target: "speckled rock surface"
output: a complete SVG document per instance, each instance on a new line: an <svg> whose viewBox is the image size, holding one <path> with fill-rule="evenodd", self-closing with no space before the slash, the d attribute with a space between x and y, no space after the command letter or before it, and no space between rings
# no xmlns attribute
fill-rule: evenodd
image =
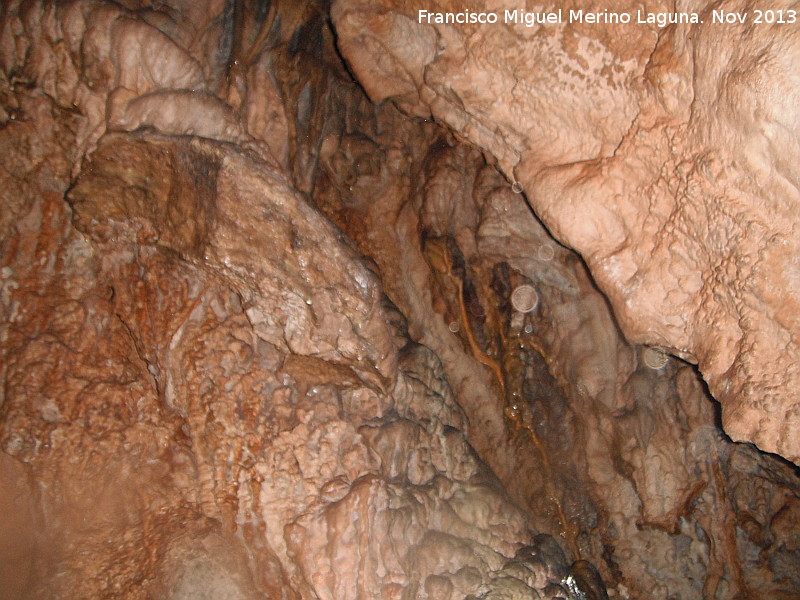
<svg viewBox="0 0 800 600"><path fill-rule="evenodd" d="M446 128L368 99L337 56L326 4L286 2L125 2L8 3L0 15L0 149L5 161L0 180L0 484L0 565L0 588L8 598L546 599L794 599L800 586L800 483L792 465L723 436L701 380L688 364L623 339L610 306L578 256L554 240L481 150L456 140ZM398 103L407 112L426 107L396 78L377 83L355 69L366 89L404 95ZM517 289L535 290L537 305L523 314L511 299ZM594 114L592 135L614 137L615 119ZM334 11L344 49L349 19ZM389 12L384 34L399 21Z"/></svg>
<svg viewBox="0 0 800 600"><path fill-rule="evenodd" d="M661 346L697 363L714 396L722 403L724 429L733 439L753 441L761 448L800 463L800 280L797 261L800 175L789 158L798 152L795 64L800 53L800 32L794 24L755 24L757 2L694 3L691 8L704 23L665 27L635 24L637 9L654 13L691 9L663 2L617 2L602 9L634 15L632 25L570 22L535 26L503 23L503 10L523 8L506 2L476 2L468 7L475 13L492 11L501 16L496 25L442 25L419 23L418 10L457 12L464 8L459 2L336 0L332 12L341 51L373 100L393 99L406 113L437 119L493 156L509 180L520 182L537 214L558 239L579 252L610 302L626 337L633 342ZM713 23L712 9L748 13L745 25ZM535 11L597 9L586 1L537 5ZM777 3L773 8L789 9L789 3Z"/></svg>

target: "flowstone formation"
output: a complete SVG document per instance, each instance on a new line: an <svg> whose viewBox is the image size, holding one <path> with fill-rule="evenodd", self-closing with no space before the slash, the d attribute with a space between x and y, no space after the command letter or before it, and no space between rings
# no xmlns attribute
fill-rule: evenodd
<svg viewBox="0 0 800 600"><path fill-rule="evenodd" d="M168 138L152 134L107 134L68 191L68 165L59 146L49 153L52 138L69 146L73 116L34 94L43 111L36 120L3 130L5 152L22 138L30 145L16 162L29 192L6 200L16 217L4 239L5 286L3 443L4 479L20 490L6 515L4 589L14 598L150 597L315 598L400 597L426 587L465 595L503 587L506 564L525 546L530 554L513 563L528 576L515 584L531 594L550 585L560 589L568 564L550 537L532 535L527 516L512 504L464 439L465 417L456 404L435 355L406 338L403 320L383 297L377 280L340 233L274 173L228 146L195 138Z"/></svg>
<svg viewBox="0 0 800 600"><path fill-rule="evenodd" d="M619 14L693 12L702 23L669 26L569 20L570 9L599 9L590 2L552 3L536 7L536 13L563 8L563 22L530 26L504 22L504 10L521 8L506 2L473 2L471 12L501 14L498 24L443 24L420 19L420 10L444 14L461 12L466 6L450 1L336 0L331 11L342 54L374 102L391 99L409 114L438 120L491 155L509 181L520 183L537 214L558 240L579 252L608 300L628 341L663 347L698 366L714 397L721 403L725 433L800 464L800 280L797 224L800 219L800 173L789 158L800 150L796 101L796 65L800 52L796 7L785 1L768 6L788 16L780 22L765 19L762 5L732 1L692 3L691 7L669 2L616 2L599 12ZM745 22L721 23L715 13L740 14Z"/></svg>
<svg viewBox="0 0 800 600"><path fill-rule="evenodd" d="M450 55L462 31L409 28L408 7L286 1L148 2L9 2L0 12L0 151L6 160L0 175L0 490L0 586L2 598L271 598L323 600L388 598L430 600L795 599L800 589L800 480L792 464L723 435L712 402L695 367L667 353L677 349L666 336L636 346L637 311L625 312L592 255L571 240L536 196L553 182L517 165L516 186L507 179L510 154L447 111L474 109L454 82L447 110L424 93L431 81L444 82L458 64L469 66L475 94L484 93L474 54ZM600 118L575 102L576 127L560 143L583 145L581 127ZM619 94L638 103L643 92L622 78ZM537 218L539 210L558 237L581 250L583 258L554 239ZM436 65L410 87L405 78L433 60ZM547 39L518 39L521 55ZM600 93L619 73L613 70L593 87ZM434 54L413 53L438 38ZM610 116L600 137L616 132ZM585 47L575 31L576 57Z"/></svg>

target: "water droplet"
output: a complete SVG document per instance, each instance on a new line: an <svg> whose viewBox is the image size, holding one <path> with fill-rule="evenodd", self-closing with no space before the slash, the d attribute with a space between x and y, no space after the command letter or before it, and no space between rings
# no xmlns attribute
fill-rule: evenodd
<svg viewBox="0 0 800 600"><path fill-rule="evenodd" d="M511 188L512 192L516 193L517 194L522 193L523 189L523 187L521 183L517 181L516 181L512 184Z"/></svg>
<svg viewBox="0 0 800 600"><path fill-rule="evenodd" d="M665 352L656 347L647 347L643 353L643 360L646 366L654 370L659 370L665 367L669 358Z"/></svg>
<svg viewBox="0 0 800 600"><path fill-rule="evenodd" d="M511 296L511 303L515 310L524 313L528 313L535 309L538 304L539 300L538 294L532 285L524 284L517 287L513 292Z"/></svg>
<svg viewBox="0 0 800 600"><path fill-rule="evenodd" d="M553 247L549 244L545 244L540 246L537 252L537 258L542 261L547 262L551 261L554 257L555 251Z"/></svg>

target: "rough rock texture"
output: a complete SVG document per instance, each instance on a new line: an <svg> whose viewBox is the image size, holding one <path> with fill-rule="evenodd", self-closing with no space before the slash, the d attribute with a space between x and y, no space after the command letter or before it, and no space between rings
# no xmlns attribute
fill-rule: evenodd
<svg viewBox="0 0 800 600"><path fill-rule="evenodd" d="M723 436L701 380L691 365L623 339L613 312L580 257L555 241L486 156L436 124L369 101L338 58L326 6L310 2L11 2L0 19L0 153L0 377L0 588L6 598L569 599L795 599L800 588L800 482L792 465ZM364 47L409 25L395 13L351 12L341 3L333 10L342 47L367 91L394 94L405 112L426 106L390 62L394 52L416 48L417 33L371 55L387 61L364 73L351 37L358 18L373 27ZM581 119L600 125L591 135L614 137L615 117L570 112L575 137L559 143L592 146L580 135ZM535 290L536 308L520 313L514 290ZM510 173L502 147L488 147L494 133L477 141ZM632 86L614 101L639 102L642 92ZM473 71L475 94L482 93L480 71ZM637 186L638 171L617 183Z"/></svg>
<svg viewBox="0 0 800 600"><path fill-rule="evenodd" d="M789 570L767 575L759 565L796 564L794 527L770 529L775 517L798 503L797 479L791 468L746 446L733 445L716 427L714 409L692 367L661 354L662 363L654 363L650 348L630 346L620 335L604 298L594 287L581 260L552 240L525 205L481 154L421 124L409 125L393 110L372 108L353 98L344 116L325 114L330 128L340 121L345 133L320 148L321 171L311 197L376 261L388 294L409 320L409 333L440 355L451 385L470 419L469 439L505 484L513 498L533 515L537 527L560 539L570 558L588 558L597 566L614 595L636 598L793 598L800 583ZM525 315L512 307L513 290L532 285L540 296L536 310ZM772 498L775 503L757 518L752 495ZM339 176L348 180L347 187L333 184ZM357 133L351 129L354 122L365 123Z"/></svg>
<svg viewBox="0 0 800 600"><path fill-rule="evenodd" d="M494 11L501 16L496 25L438 25L418 22L418 10L458 12L463 4L445 1L335 0L332 11L342 53L374 101L392 98L408 113L437 119L490 154L509 180L520 182L537 214L558 239L580 253L614 309L617 320L629 341L664 347L698 365L714 396L721 402L724 429L734 440L747 440L800 464L800 272L797 264L800 211L800 174L790 158L800 151L795 66L800 54L800 29L791 24L755 24L755 8L789 9L791 3L715 2L711 3L619 2L601 7L585 1L536 5L536 12L557 8L626 12L636 16L638 9L651 12L696 11L704 24L671 26L567 22L529 27L503 23L503 9L522 9L516 2L472 2L472 12ZM712 10L749 12L748 22L740 25L712 23Z"/></svg>
<svg viewBox="0 0 800 600"><path fill-rule="evenodd" d="M251 146L218 125L221 102L203 92L169 91L202 76L184 52L153 28L118 7L80 3L57 8L29 5L4 20L4 35L16 34L16 44L4 46L6 121L0 136L4 156L2 244L2 479L9 494L1 530L4 598L152 597L311 598L444 597L512 590L529 597L539 589L562 590L568 564L550 537L534 535L527 516L510 502L499 483L464 440L465 418L452 395L435 354L407 339L403 318L384 299L379 282L347 240L297 192L258 139ZM73 47L86 54L92 35L114 31L105 44L131 36L145 47L138 52L164 64L136 63L137 73L126 72L127 58L111 53L102 82L83 73L79 84L60 90L72 67L94 65L94 53L57 61L63 71L52 75L49 41L66 53L61 35L68 30L77 35ZM130 120L163 132L100 133L115 124L113 104L127 78L140 86L130 108L159 94L167 109L175 97L198 111L175 122L169 112L158 111L158 120ZM101 101L109 106L107 121L96 122ZM73 106L76 88L84 89L86 104ZM507 583L506 565L513 563L516 579ZM214 138L164 136L177 133Z"/></svg>
<svg viewBox="0 0 800 600"><path fill-rule="evenodd" d="M44 114L35 122L16 124L3 130L4 151L23 138L32 148L17 157L21 173L38 163L40 173L26 180L30 193L5 197L16 218L4 239L3 449L5 477L27 491L8 521L31 535L31 544L13 549L26 568L6 575L18 584L18 597L195 597L199 589L215 597L394 597L431 579L469 594L487 586L522 544L534 544L525 515L511 504L463 439L464 420L430 351L405 342L373 276L337 231L276 175L216 142L145 135L106 135L65 198L67 163L45 153L51 138L70 142L70 133ZM561 576L543 574L535 583L558 583ZM36 101L63 118L46 98Z"/></svg>

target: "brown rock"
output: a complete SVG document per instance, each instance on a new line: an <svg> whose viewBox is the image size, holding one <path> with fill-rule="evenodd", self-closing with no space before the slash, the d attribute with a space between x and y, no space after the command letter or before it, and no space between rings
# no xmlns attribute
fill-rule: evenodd
<svg viewBox="0 0 800 600"><path fill-rule="evenodd" d="M727 411L792 376L791 351L773 361L764 331L792 332L791 302L766 289L791 255L774 235L763 253L752 231L784 232L792 206L757 204L789 193L767 167L791 181L791 169L758 136L785 144L784 112L748 92L751 50L790 31L747 31L741 48L703 63L704 47L731 47L719 30L570 26L559 29L418 27L407 4L339 2L334 6L335 35L324 2L126 2L10 2L0 21L0 314L0 486L0 585L9 598L507 598L563 598L580 593L623 598L793 598L798 588L798 474L786 462L723 436L702 382L692 368L661 350L696 358ZM581 252L584 260L554 240L494 164L520 182L550 230ZM775 395L775 412L753 413L777 448L793 438L769 425L789 405ZM336 51L335 38L365 90L399 104L374 105L354 82ZM534 290L539 302L531 310L511 300L518 289ZM787 66L776 59L764 77L769 86ZM732 112L716 121L710 109L722 101ZM432 114L450 130L425 121Z"/></svg>

